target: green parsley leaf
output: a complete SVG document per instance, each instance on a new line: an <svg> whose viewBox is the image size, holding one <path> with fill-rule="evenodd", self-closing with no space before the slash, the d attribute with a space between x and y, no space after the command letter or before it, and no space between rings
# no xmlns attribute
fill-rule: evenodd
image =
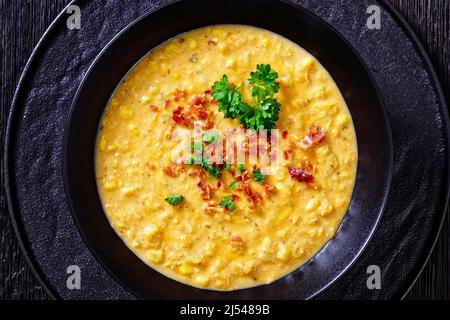
<svg viewBox="0 0 450 320"><path fill-rule="evenodd" d="M165 197L165 201L171 205L175 206L177 205L184 199L182 195L176 194L170 196L166 198Z"/></svg>
<svg viewBox="0 0 450 320"><path fill-rule="evenodd" d="M253 172L253 177L256 182L261 183L265 180L266 176L262 174L261 170L256 170L254 171Z"/></svg>
<svg viewBox="0 0 450 320"><path fill-rule="evenodd" d="M276 81L278 77L278 73L271 69L270 65L266 64L258 64L255 72L251 72L250 77L248 80L252 86L251 91L252 96L256 98L259 102L263 102L268 98L272 98L279 90L280 86Z"/></svg>
<svg viewBox="0 0 450 320"><path fill-rule="evenodd" d="M230 189L236 189L237 183L238 182L234 181L230 183L229 186Z"/></svg>
<svg viewBox="0 0 450 320"><path fill-rule="evenodd" d="M209 177L211 177L213 176L219 179L221 177L221 173L220 168L216 166L211 164L206 158L202 158L201 163L202 168L207 172Z"/></svg>
<svg viewBox="0 0 450 320"><path fill-rule="evenodd" d="M234 119L239 117L243 111L242 109L245 104L242 100L242 96L238 89L240 88L233 88L229 82L227 75L223 75L222 79L214 83L212 87L212 96L217 102L219 106L219 111L224 113L225 117Z"/></svg>
<svg viewBox="0 0 450 320"><path fill-rule="evenodd" d="M224 162L223 166L223 170L230 170L231 169L231 165L228 163Z"/></svg>
<svg viewBox="0 0 450 320"><path fill-rule="evenodd" d="M243 164L238 163L236 166L237 168L238 173L241 173L245 171L245 168Z"/></svg>
<svg viewBox="0 0 450 320"><path fill-rule="evenodd" d="M225 117L235 119L239 119L240 123L249 129L259 130L264 129L269 130L274 128L277 122L281 105L275 98L275 94L278 92L280 87L277 81L279 75L267 64L258 64L256 70L250 74L248 81L251 86L251 94L255 101L251 106L242 100L242 95L239 91L240 88L234 88L229 82L228 78L225 74L220 81L215 82L212 88L212 96L217 102L219 106L219 111L223 112Z"/></svg>
<svg viewBox="0 0 450 320"><path fill-rule="evenodd" d="M227 195L227 196L222 197L220 202L219 205L219 206L223 208L227 208L230 211L234 211L235 207L235 203L231 200L231 195Z"/></svg>

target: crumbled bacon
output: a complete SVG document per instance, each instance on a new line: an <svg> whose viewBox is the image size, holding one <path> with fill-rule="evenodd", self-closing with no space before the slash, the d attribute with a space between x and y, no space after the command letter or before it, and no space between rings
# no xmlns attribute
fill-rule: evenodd
<svg viewBox="0 0 450 320"><path fill-rule="evenodd" d="M208 129L212 128L214 124L212 120L212 113L204 108L206 104L206 100L204 95L195 95L188 104L187 107L179 106L173 111L172 118L177 124L187 127L192 127L194 120L200 120L204 123L202 125L203 129Z"/></svg>
<svg viewBox="0 0 450 320"><path fill-rule="evenodd" d="M231 196L231 200L234 201L235 201L240 199L240 196L236 194L232 194Z"/></svg>
<svg viewBox="0 0 450 320"><path fill-rule="evenodd" d="M270 184L266 182L263 182L263 186L266 196L269 197L276 189L276 187L275 186Z"/></svg>
<svg viewBox="0 0 450 320"><path fill-rule="evenodd" d="M304 138L300 141L299 146L301 149L305 150L317 145L321 144L325 139L326 134L324 129L319 127L315 125L314 125L310 127L309 132Z"/></svg>
<svg viewBox="0 0 450 320"><path fill-rule="evenodd" d="M210 89L206 90L203 92L208 95L212 93L212 90Z"/></svg>
<svg viewBox="0 0 450 320"><path fill-rule="evenodd" d="M169 107L169 106L171 102L171 100L170 99L166 99L164 104L165 108Z"/></svg>
<svg viewBox="0 0 450 320"><path fill-rule="evenodd" d="M188 126L192 123L191 122L190 119L187 118L184 111L184 107L180 106L178 106L172 113L172 117L173 121L179 125Z"/></svg>
<svg viewBox="0 0 450 320"><path fill-rule="evenodd" d="M285 128L282 132L282 138L285 139L286 139L286 138L288 134L288 132Z"/></svg>
<svg viewBox="0 0 450 320"><path fill-rule="evenodd" d="M180 101L180 100L185 98L186 94L185 91L177 88L173 93L174 99L176 101Z"/></svg>
<svg viewBox="0 0 450 320"><path fill-rule="evenodd" d="M184 164L176 164L176 165L163 168L163 172L167 175L171 177L175 177L180 175L181 173L185 171L185 169Z"/></svg>
<svg viewBox="0 0 450 320"><path fill-rule="evenodd" d="M176 175L172 167L165 167L163 170L163 172L167 175L171 177L175 177Z"/></svg>
<svg viewBox="0 0 450 320"><path fill-rule="evenodd" d="M210 215L214 215L216 213L218 209L216 204L212 202L208 202L203 205L203 208L206 214Z"/></svg>
<svg viewBox="0 0 450 320"><path fill-rule="evenodd" d="M292 152L288 150L284 150L283 153L284 159L287 160L289 159L291 153Z"/></svg>
<svg viewBox="0 0 450 320"><path fill-rule="evenodd" d="M290 167L288 168L290 176L300 182L309 182L313 180L313 176L309 171L308 173L306 169Z"/></svg>
<svg viewBox="0 0 450 320"><path fill-rule="evenodd" d="M261 195L257 192L252 191L248 183L243 183L242 185L242 189L244 193L246 196L246 198L249 203L249 207L250 209L254 209L260 201L261 203L263 199Z"/></svg>
<svg viewBox="0 0 450 320"><path fill-rule="evenodd" d="M224 189L225 184L224 184L222 180L218 180L217 185L218 189L223 191Z"/></svg>
<svg viewBox="0 0 450 320"><path fill-rule="evenodd" d="M197 174L198 173L194 170L189 170L188 173L189 176L192 177L196 176Z"/></svg>
<svg viewBox="0 0 450 320"><path fill-rule="evenodd" d="M212 191L212 187L209 183L205 183L201 181L196 185L202 190L201 198L205 200L210 200L211 198Z"/></svg>
<svg viewBox="0 0 450 320"><path fill-rule="evenodd" d="M241 181L245 182L251 179L251 175L247 170L241 173L235 172L234 177L236 181Z"/></svg>
<svg viewBox="0 0 450 320"><path fill-rule="evenodd" d="M318 184L313 182L308 182L307 184L307 188L308 187L314 190L320 190L321 188L322 187Z"/></svg>
<svg viewBox="0 0 450 320"><path fill-rule="evenodd" d="M241 247L243 247L245 244L244 240L239 236L235 234L232 234L230 239L231 241L231 245L236 248Z"/></svg>
<svg viewBox="0 0 450 320"><path fill-rule="evenodd" d="M158 107L157 106L152 104L151 106L150 104L150 107L151 111L155 112L158 111Z"/></svg>
<svg viewBox="0 0 450 320"><path fill-rule="evenodd" d="M206 104L206 100L204 96L202 95L195 95L189 103L188 105L191 106L200 106L198 105L204 106Z"/></svg>

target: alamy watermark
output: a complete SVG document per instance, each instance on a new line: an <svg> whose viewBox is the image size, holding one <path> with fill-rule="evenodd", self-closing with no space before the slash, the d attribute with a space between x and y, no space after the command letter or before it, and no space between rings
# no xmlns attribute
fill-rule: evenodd
<svg viewBox="0 0 450 320"><path fill-rule="evenodd" d="M367 8L366 13L370 15L367 19L366 25L368 29L373 30L377 30L381 29L381 10L379 6L375 5L371 5Z"/></svg>
<svg viewBox="0 0 450 320"><path fill-rule="evenodd" d="M201 164L207 162L214 165L233 164L242 164L247 163L251 165L257 165L263 174L268 175L278 166L280 158L279 155L279 144L280 134L278 129L266 130L233 129L229 129L222 135L218 132L214 130L203 130L203 123L200 121L195 121L193 130L178 128L171 134L171 141L176 144L171 154L172 162L176 164Z"/></svg>
<svg viewBox="0 0 450 320"><path fill-rule="evenodd" d="M80 30L81 28L81 10L79 6L75 5L71 5L67 7L66 13L71 15L67 18L66 23L66 25L69 30L75 30L73 29Z"/></svg>
<svg viewBox="0 0 450 320"><path fill-rule="evenodd" d="M67 267L66 272L69 276L68 276L66 281L66 285L69 290L80 290L81 288L81 270L79 266L75 265L71 265Z"/></svg>
<svg viewBox="0 0 450 320"><path fill-rule="evenodd" d="M381 288L381 270L379 266L377 265L370 265L369 267L368 265L366 272L369 276L366 281L366 285L369 290L380 290Z"/></svg>

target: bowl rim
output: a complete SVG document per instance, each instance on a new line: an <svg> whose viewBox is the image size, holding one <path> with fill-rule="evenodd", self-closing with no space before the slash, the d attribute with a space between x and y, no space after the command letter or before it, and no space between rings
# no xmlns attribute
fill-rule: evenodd
<svg viewBox="0 0 450 320"><path fill-rule="evenodd" d="M77 88L76 92L72 100L64 127L62 154L62 167L63 185L71 215L86 246L96 260L119 285L136 298L143 298L129 288L110 268L99 256L89 239L76 213L75 207L70 193L67 155L70 142L70 127L78 101L86 82L94 68L114 43L136 25L147 19L156 12L182 2L198 2L202 0L174 0L169 3L165 3L147 11L120 30L99 52L89 66ZM354 55L360 64L371 85L379 104L381 117L385 125L385 132L387 140L387 158L388 164L386 182L386 186L377 217L364 242L352 259L324 286L306 298L306 300L312 299L326 290L347 272L355 263L366 249L377 229L386 209L388 199L390 194L393 174L393 144L391 128L388 118L384 100L376 81L362 57L344 36L325 20L302 6L289 0L272 0L276 2L283 3L290 6L294 9L302 11L305 15L317 20L328 27L332 32ZM333 237L324 243L316 253L296 268L278 278L277 281L285 277L311 262L324 248L328 244L337 238L343 222L349 211L352 200L347 211L343 216ZM111 96L133 68L155 48L169 40L166 40L152 48L134 62L121 78L112 92ZM190 287L206 291L217 292L217 290L206 288L199 288L161 274L169 279ZM225 292L233 292L262 286L267 284L260 284L253 286ZM255 26L255 27L279 34L265 27ZM176 35L194 30L199 28L182 31ZM305 49L310 54L320 62L314 54ZM299 45L294 41L280 34L281 36ZM102 213L106 214L102 205ZM215 25L215 24L201 26L204 27ZM251 24L244 24L248 26L254 26ZM157 271L147 264L149 268ZM125 244L128 250L132 250ZM325 68L328 73L332 74Z"/></svg>

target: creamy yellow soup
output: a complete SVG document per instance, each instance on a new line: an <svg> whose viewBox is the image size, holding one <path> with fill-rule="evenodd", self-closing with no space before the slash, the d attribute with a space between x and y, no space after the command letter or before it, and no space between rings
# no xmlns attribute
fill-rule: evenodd
<svg viewBox="0 0 450 320"><path fill-rule="evenodd" d="M345 102L334 80L315 58L296 44L270 31L243 25L217 25L199 29L182 34L154 49L132 69L113 94L100 123L96 147L96 180L105 212L113 228L129 248L149 266L169 277L193 286L217 290L232 290L270 283L291 272L312 257L332 238L349 206L356 176L357 148L353 123ZM238 119L224 118L210 92L213 83L227 74L230 82L247 90L246 80L258 64L269 64L278 74L279 92L275 95L281 106L276 128L280 133L278 139L278 162L262 183L254 178L255 166L246 161L242 168L233 163L228 170L223 169L221 177L208 176L200 164L185 164L172 158L178 142L171 137L180 124L174 121L177 107L188 108L197 97L204 99L199 106L208 116L208 127L223 134L229 129L242 127ZM171 206L165 199L175 194L184 197L180 203ZM233 207L221 207L220 202L227 196L232 196ZM308 173L300 179L296 172ZM192 129L185 123L184 130ZM245 99L251 101L247 91Z"/></svg>

